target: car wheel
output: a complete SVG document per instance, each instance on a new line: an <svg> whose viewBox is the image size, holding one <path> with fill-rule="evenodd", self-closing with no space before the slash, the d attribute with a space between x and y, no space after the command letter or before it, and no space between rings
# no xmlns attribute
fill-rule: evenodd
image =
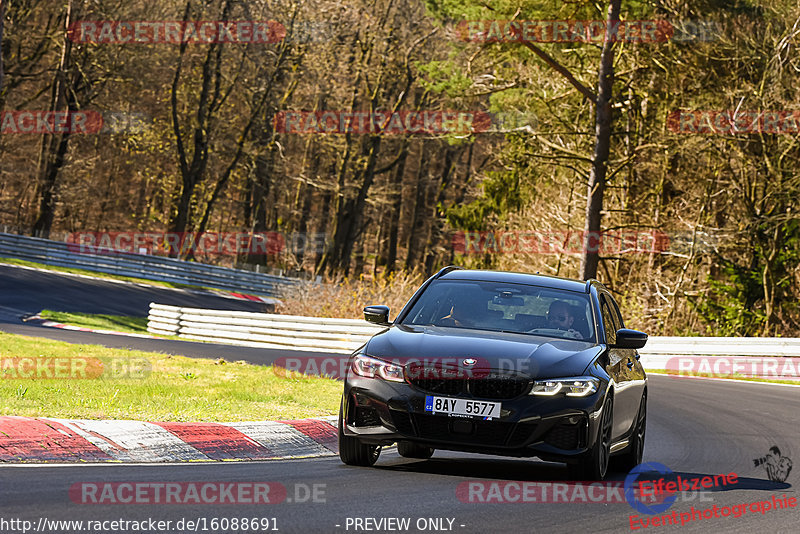
<svg viewBox="0 0 800 534"><path fill-rule="evenodd" d="M644 447L646 427L646 408L647 398L645 393L642 397L635 427L630 439L630 444L627 451L618 457L618 462L619 470L627 472L634 468L642 462Z"/></svg>
<svg viewBox="0 0 800 534"><path fill-rule="evenodd" d="M613 421L613 399L609 396L603 405L600 427L598 430L598 435L593 446L588 453L575 464L570 464L570 473L573 478L579 480L603 480L607 474L610 458L610 451Z"/></svg>
<svg viewBox="0 0 800 534"><path fill-rule="evenodd" d="M410 442L402 441L397 443L397 450L400 455L407 458L424 459L428 459L433 455L434 449Z"/></svg>
<svg viewBox="0 0 800 534"><path fill-rule="evenodd" d="M345 435L343 431L343 407L340 407L338 423L338 435L339 455L342 462L348 465L368 467L374 465L380 455L381 447L377 445L371 445L362 443L359 439Z"/></svg>

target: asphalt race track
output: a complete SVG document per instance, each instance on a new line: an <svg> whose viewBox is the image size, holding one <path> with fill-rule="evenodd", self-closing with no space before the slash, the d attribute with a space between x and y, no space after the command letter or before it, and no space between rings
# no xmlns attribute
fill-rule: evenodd
<svg viewBox="0 0 800 534"><path fill-rule="evenodd" d="M260 303L233 299L215 295L152 287L146 287L30 270L0 264L0 331L22 335L41 337L83 344L98 344L113 348L134 349L203 358L224 358L229 361L244 360L252 364L269 365L279 357L288 355L286 351L157 339L146 339L53 329L24 323L20 317L37 313L44 309L66 312L138 316L147 316L150 302L169 305L216 309L264 312L264 305ZM306 356L329 354L305 352Z"/></svg>
<svg viewBox="0 0 800 534"><path fill-rule="evenodd" d="M567 470L558 464L437 452L430 461L404 460L393 451L385 452L374 468L345 467L337 458L267 462L154 466L117 465L40 467L4 466L0 471L0 499L3 518L70 520L148 519L171 521L239 517L275 518L279 532L365 532L353 528L355 518L411 518L409 532L417 532L416 521L421 518L453 518L452 531L467 533L504 532L553 532L630 531L630 515L637 514L628 503L462 503L456 494L459 483L476 480L529 481L565 481ZM685 478L736 472L738 484L704 494L685 493L670 508L679 514L695 508L723 507L770 500L773 495L797 498L798 469L794 469L786 483L768 482L764 469L754 467L753 459L766 453L769 447L777 444L785 457L796 458L800 432L796 423L800 400L795 389L764 385L690 380L652 376L645 461L662 463ZM278 482L286 488L288 500L295 500L295 492L303 501L317 485L317 502L283 502L269 505L227 504L102 505L73 503L68 493L73 483L96 482ZM797 507L761 513L706 519L676 528L697 532L797 532L800 527L800 512ZM646 532L674 531L675 526L650 527Z"/></svg>
<svg viewBox="0 0 800 534"><path fill-rule="evenodd" d="M685 479L731 473L738 475L737 483L705 492L680 492L669 510L655 516L640 513L626 502L592 503L573 496L573 502L464 502L459 484L473 482L562 482L568 479L564 466L537 461L437 452L431 460L409 460L399 457L394 449L385 451L374 468L345 467L336 457L285 461L141 466L137 465L1 466L0 471L0 531L20 532L1 522L15 519L31 521L34 528L43 520L136 520L173 521L169 532L234 532L211 523L215 519L269 519L269 531L290 532L457 532L469 533L598 532L631 532L631 515L641 519L705 509L749 505L745 515L699 519L680 526L638 526L637 532L800 532L800 506L760 512L748 504L782 497L800 499L794 485L800 482L800 467L795 466L785 483L769 482L764 468L755 466L753 460L766 454L771 446L778 446L783 456L798 462L800 395L797 388L751 383L682 379L651 374L645 460L662 464ZM274 482L286 488L286 497L273 504L84 504L68 491L78 483L193 482L201 483ZM55 287L34 295L34 280L7 280L8 270L3 267L0 271L0 306L30 311L28 304L50 309L69 298ZM82 342L110 337L51 330L13 323L13 313L7 312L1 330ZM103 305L121 306L120 285L104 289L117 297L104 297L102 284L91 283L93 313L110 313ZM192 356L196 343L166 342ZM146 349L148 341L130 338L122 343ZM410 519L409 528L399 529L389 518ZM64 291L79 291L85 280ZM185 521L205 521L188 528ZM98 532L125 532L121 527ZM517 490L506 497L521 498ZM624 481L624 473L610 478ZM204 301L203 306L215 307L213 302ZM174 527L184 519L182 530ZM58 532L72 531L63 525Z"/></svg>
<svg viewBox="0 0 800 534"><path fill-rule="evenodd" d="M125 284L107 280L86 278L20 268L9 265L0 264L0 306L36 312L45 309L77 313L100 313L131 316L147 316L150 302L156 302L160 304L192 307L249 311L264 311L264 305L256 302L244 301L208 294L136 284Z"/></svg>

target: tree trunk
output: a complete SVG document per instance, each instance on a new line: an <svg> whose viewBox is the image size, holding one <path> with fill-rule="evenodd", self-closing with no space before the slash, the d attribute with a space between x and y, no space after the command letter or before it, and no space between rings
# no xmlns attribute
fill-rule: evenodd
<svg viewBox="0 0 800 534"><path fill-rule="evenodd" d="M589 179L585 226L580 268L580 277L585 280L596 277L599 263L599 241L601 229L601 220L608 162L610 151L612 116L611 102L614 76L613 60L615 40L607 35L602 51L597 94L595 127L596 131L594 156ZM617 33L611 30L619 26L620 0L611 0L609 7L606 27L613 36Z"/></svg>
<svg viewBox="0 0 800 534"><path fill-rule="evenodd" d="M64 163L69 144L70 134L64 133L58 143L53 154L49 149L45 155L46 160L45 162L43 182L39 208L39 214L33 226L33 235L44 238L48 238L54 221L57 196L57 180Z"/></svg>
<svg viewBox="0 0 800 534"><path fill-rule="evenodd" d="M422 141L420 144L420 154L418 165L411 216L406 247L406 251L405 270L410 271L415 270L415 264L425 251L418 251L418 246L424 246L424 242L419 238L424 227L428 184L428 163L427 158L428 152L427 148L429 141Z"/></svg>
<svg viewBox="0 0 800 534"><path fill-rule="evenodd" d="M41 185L38 215L33 225L33 235L45 238L49 237L50 231L54 220L57 197L57 182L61 169L64 164L69 145L70 131L68 130L58 137L54 134L45 134L42 140L40 158ZM74 96L76 92L66 87L72 60L72 42L66 34L64 36L59 64L54 76L51 94L51 111L55 112L66 108L68 112L77 112L77 103ZM65 28L69 28L72 22L72 4L71 0L67 4L64 24ZM77 79L73 76L72 82L77 84ZM2 10L6 10L4 1Z"/></svg>
<svg viewBox="0 0 800 534"><path fill-rule="evenodd" d="M393 174L393 178L391 182L390 191L392 200L389 212L388 244L385 259L386 263L385 272L387 274L394 272L397 255L402 204L403 181L408 153L408 146L405 145L396 169Z"/></svg>
<svg viewBox="0 0 800 534"><path fill-rule="evenodd" d="M315 249L314 263L315 265L315 274L322 274L322 261L325 256L330 243L328 242L327 233L328 228L333 194L331 191L325 191L323 195L316 232L319 235L326 235L324 249ZM335 170L331 167L331 171Z"/></svg>
<svg viewBox="0 0 800 534"><path fill-rule="evenodd" d="M206 178L211 145L210 136L214 119L224 98L221 88L223 58L222 60L223 43L212 42L209 46L201 70L200 88L191 139L192 153L190 158L186 148L189 140L182 132L179 114L180 107L178 96L186 55L187 43L181 42L178 59L171 87L170 99L172 127L175 138L179 166L182 180L179 200L168 226L170 232L181 233L185 232L190 228L192 215L195 206L193 201L195 190ZM232 1L226 0L222 6L221 20L225 20L229 15ZM184 22L191 20L191 0L187 0L183 18ZM181 250L169 250L170 256L179 258Z"/></svg>
<svg viewBox="0 0 800 534"><path fill-rule="evenodd" d="M299 214L299 222L297 226L297 232L299 235L297 242L298 246L298 250L293 251L296 255L298 267L302 269L307 255L312 242L308 234L309 222L311 218L311 209L313 204L314 194L314 188L310 186L303 187L303 199Z"/></svg>
<svg viewBox="0 0 800 534"><path fill-rule="evenodd" d="M455 164L463 148L446 147L445 152L443 166L438 188L433 208L431 220L427 236L426 245L426 254L424 264L426 274L433 272L437 257L438 252L435 246L440 243L442 238L444 221L444 205L447 190L451 182L451 179L455 172Z"/></svg>
<svg viewBox="0 0 800 534"><path fill-rule="evenodd" d="M350 161L352 146L352 135L348 132L345 136L346 148L336 171L337 181L333 202L333 223L331 240L318 263L317 274L328 273L334 273L341 260L341 251L343 247L345 220L349 211L349 205L350 201L345 190L346 183L347 167Z"/></svg>
<svg viewBox="0 0 800 534"><path fill-rule="evenodd" d="M0 94L2 94L4 90L5 72L3 52L4 24L8 0L0 0Z"/></svg>
<svg viewBox="0 0 800 534"><path fill-rule="evenodd" d="M362 152L366 158L366 166L360 173L363 177L356 196L345 200L338 216L331 253L331 260L326 268L331 275L339 271L348 277L354 248L362 230L360 226L363 219L363 212L366 202L366 196L375 178L375 168L382 140L382 136L376 135L365 142L365 146Z"/></svg>

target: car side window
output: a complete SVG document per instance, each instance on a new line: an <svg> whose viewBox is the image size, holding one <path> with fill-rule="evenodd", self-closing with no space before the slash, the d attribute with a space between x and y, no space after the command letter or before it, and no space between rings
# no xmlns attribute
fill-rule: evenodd
<svg viewBox="0 0 800 534"><path fill-rule="evenodd" d="M610 301L611 305L611 310L614 316L616 325L617 325L617 329L625 328L618 305L613 297L608 296L608 300Z"/></svg>
<svg viewBox="0 0 800 534"><path fill-rule="evenodd" d="M601 303L601 312L606 338L606 342L610 345L616 343L616 334L617 326L615 322L615 318L607 299L605 295L601 295L600 299Z"/></svg>

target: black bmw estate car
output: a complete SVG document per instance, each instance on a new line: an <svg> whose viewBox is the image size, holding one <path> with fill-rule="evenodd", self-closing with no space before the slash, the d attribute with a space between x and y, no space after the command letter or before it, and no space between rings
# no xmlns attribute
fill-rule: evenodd
<svg viewBox="0 0 800 534"><path fill-rule="evenodd" d="M617 304L606 288L595 279L585 282L541 275L470 270L447 266L424 283L390 324L387 306L365 307L366 320L386 327L350 357L339 417L339 447L341 460L348 465L370 466L376 462L382 447L396 442L401 456L428 459L436 449L525 457L568 463L573 478L598 481L605 477L613 455L620 468L629 469L641 462L646 428L647 379L636 350L646 344L647 334L625 328Z"/></svg>

